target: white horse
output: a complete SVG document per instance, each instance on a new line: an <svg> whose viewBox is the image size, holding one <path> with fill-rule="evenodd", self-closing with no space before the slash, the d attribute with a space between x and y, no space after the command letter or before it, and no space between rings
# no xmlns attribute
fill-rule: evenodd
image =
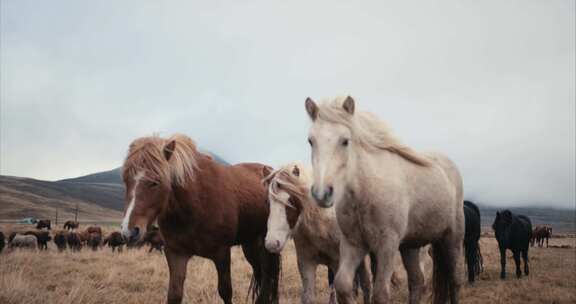
<svg viewBox="0 0 576 304"><path fill-rule="evenodd" d="M264 170L264 182L268 189L270 209L265 245L268 250L274 253L280 253L291 236L294 240L296 250L298 266L303 286L302 303L315 303L315 283L316 269L318 265L326 265L334 274L338 268L339 252L339 244L341 236L337 223L334 208L318 208L309 196L310 182L310 171L299 163L291 163L271 173ZM371 285L368 264L365 259L358 268L359 282L363 291L364 303L370 303ZM335 295L332 289L329 303L335 303Z"/></svg>
<svg viewBox="0 0 576 304"><path fill-rule="evenodd" d="M377 259L373 296L374 303L387 303L390 298L390 281L393 271L393 257L399 249L408 275L410 298L410 303L419 303L424 289L424 279L419 264L420 257L418 249L427 244L433 244L433 291L434 303L445 303L449 298L452 303L457 303L460 283L457 272L464 234L463 193L461 177L455 165L446 157L440 154L423 155L400 143L391 133L388 127L374 115L364 112L355 113L355 102L350 96L325 102L320 105L308 98L306 102L306 109L312 122L309 132L309 142L312 150L313 182L311 193L321 208L335 206L338 224L343 235L340 244L340 261L335 283L339 303L354 303L352 288L355 269L368 253L374 254Z"/></svg>

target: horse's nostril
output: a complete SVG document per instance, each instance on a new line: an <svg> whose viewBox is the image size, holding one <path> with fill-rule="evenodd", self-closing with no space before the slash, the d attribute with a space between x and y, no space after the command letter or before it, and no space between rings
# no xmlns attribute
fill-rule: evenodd
<svg viewBox="0 0 576 304"><path fill-rule="evenodd" d="M281 244L280 245L280 241L278 240L276 240L276 249L279 249Z"/></svg>
<svg viewBox="0 0 576 304"><path fill-rule="evenodd" d="M317 194L316 190L314 186L312 186L310 192L311 190L311 195L315 200L319 200Z"/></svg>
<svg viewBox="0 0 576 304"><path fill-rule="evenodd" d="M333 194L334 189L332 185L330 185L329 187L328 185L326 196L329 197Z"/></svg>

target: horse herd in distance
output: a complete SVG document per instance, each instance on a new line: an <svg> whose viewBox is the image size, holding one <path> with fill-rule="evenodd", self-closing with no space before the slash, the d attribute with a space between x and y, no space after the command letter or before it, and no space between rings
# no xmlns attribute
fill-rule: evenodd
<svg viewBox="0 0 576 304"><path fill-rule="evenodd" d="M105 235L101 226L93 225L89 226L82 230L79 229L80 225L79 221L67 221L63 224L62 229L53 231L50 220L44 219L36 222L35 230L22 231L16 232L14 231L7 235L0 231L0 254L6 246L8 251L21 250L36 250L43 251L48 250L48 244L51 240L59 252L69 250L73 252L80 252L84 247L95 251L107 246L113 251L122 252L124 247L133 248L140 248L144 246L149 246L149 252L156 251L163 252L164 242L158 228L153 226L149 229L144 237L140 241L132 243L128 242L119 231L113 231Z"/></svg>

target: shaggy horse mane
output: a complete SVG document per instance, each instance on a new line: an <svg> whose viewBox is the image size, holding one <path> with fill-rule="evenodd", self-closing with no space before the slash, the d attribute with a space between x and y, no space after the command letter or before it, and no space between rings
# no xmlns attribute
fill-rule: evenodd
<svg viewBox="0 0 576 304"><path fill-rule="evenodd" d="M269 183L268 193L278 201L285 204L290 208L296 208L288 202L284 202L280 199L279 194L280 191L284 191L300 200L302 206L300 218L299 222L307 226L319 223L313 223L319 219L319 213L327 211L327 210L317 207L312 201L309 194L311 181L311 170L307 167L298 162L292 162L274 171L263 179L263 183ZM299 170L299 176L296 176L292 173L295 168Z"/></svg>
<svg viewBox="0 0 576 304"><path fill-rule="evenodd" d="M384 122L372 113L356 111L352 116L342 107L347 97L338 97L334 99L326 99L320 102L318 106L318 119L328 121L328 122L341 124L349 128L355 140L360 146L368 151L378 151L385 150L394 153L415 164L426 167L431 165L432 161L409 147L403 144L393 135L390 127Z"/></svg>
<svg viewBox="0 0 576 304"><path fill-rule="evenodd" d="M195 143L187 136L180 134L175 134L168 138L162 138L156 135L136 139L130 145L128 153L123 165L123 176L124 180L136 175L140 171L145 171L148 179L167 185L173 185L182 186L194 178L194 172L197 168L197 164L195 156L197 152ZM165 152L172 152L171 157L166 161ZM172 142L175 143L173 150L168 151Z"/></svg>
<svg viewBox="0 0 576 304"><path fill-rule="evenodd" d="M308 169L303 166L300 163L294 162L283 166L275 171L271 172L268 176L264 178L262 182L269 185L268 191L270 195L280 202L282 201L279 197L280 188L289 194L295 196L302 201L307 200L309 183L309 174ZM291 174L296 167L299 171L299 177ZM289 207L295 207L290 205L289 205Z"/></svg>

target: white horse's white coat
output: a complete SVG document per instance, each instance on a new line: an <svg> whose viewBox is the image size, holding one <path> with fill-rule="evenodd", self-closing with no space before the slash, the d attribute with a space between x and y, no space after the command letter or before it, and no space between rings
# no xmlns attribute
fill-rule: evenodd
<svg viewBox="0 0 576 304"><path fill-rule="evenodd" d="M410 303L419 303L423 292L424 280L420 265L419 248L427 244L434 244L434 303L444 303L449 297L452 303L458 303L459 280L457 273L464 231L462 180L456 166L442 154L420 154L399 142L381 120L368 113L355 111L355 101L348 97L326 102L318 106L309 98L306 103L306 109L313 123L309 131L309 138L312 148L312 160L314 172L313 194L320 206L327 207L335 205L338 223L343 235L340 245L340 262L335 284L340 304L354 303L352 285L355 269L369 252L377 256L378 266L374 288L374 303L388 303L390 295L390 279L394 270L393 261L399 247L408 274L410 289Z"/></svg>

